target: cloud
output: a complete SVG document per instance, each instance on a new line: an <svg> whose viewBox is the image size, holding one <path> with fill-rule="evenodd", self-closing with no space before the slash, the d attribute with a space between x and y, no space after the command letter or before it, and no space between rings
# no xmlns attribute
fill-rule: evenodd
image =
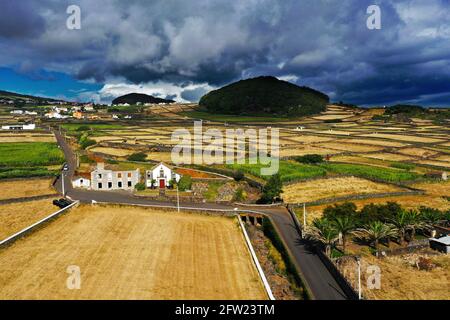
<svg viewBox="0 0 450 320"><path fill-rule="evenodd" d="M38 68L66 73L84 81L92 81L104 84L103 91L93 94L95 99L105 100L125 90L140 89L163 96L175 95L179 101L196 101L207 88L214 88L242 78L269 74L324 91L334 99L369 105L402 100L413 100L422 103L444 103L449 89L447 85L450 64L450 13L448 0L379 0L382 16L382 30L368 30L366 26L367 6L374 4L372 0L327 1L271 0L210 0L171 1L117 0L78 0L82 15L82 30L70 30L66 28L66 7L74 1L31 0L25 1L1 0L0 5L2 16L0 23L0 65L35 74Z"/></svg>

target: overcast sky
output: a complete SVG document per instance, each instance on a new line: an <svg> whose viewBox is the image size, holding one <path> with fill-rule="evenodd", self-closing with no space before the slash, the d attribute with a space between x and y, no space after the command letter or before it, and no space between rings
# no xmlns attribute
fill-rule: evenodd
<svg viewBox="0 0 450 320"><path fill-rule="evenodd" d="M80 0L0 0L0 89L78 100L91 100L109 102L116 96L131 92L141 92L166 97L174 97L180 101L197 101L205 92L236 80L262 75L272 75L302 85L310 86L329 94L333 100L364 105L387 105L399 102L450 106L450 0L398 0L394 1L374 0L183 0ZM81 30L70 30L66 28L67 8L71 3L81 7ZM376 3L381 9L381 30L369 30L366 25L367 7Z"/></svg>

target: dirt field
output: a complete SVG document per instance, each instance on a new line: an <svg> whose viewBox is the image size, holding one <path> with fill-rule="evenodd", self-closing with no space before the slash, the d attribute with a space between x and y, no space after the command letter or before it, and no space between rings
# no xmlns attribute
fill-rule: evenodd
<svg viewBox="0 0 450 320"><path fill-rule="evenodd" d="M100 207L82 206L72 211L33 234L0 251L0 299L265 299L266 295L235 219L159 211L141 208L119 207ZM69 275L66 271L69 265L78 265L81 271L81 290L67 290L66 282Z"/></svg>
<svg viewBox="0 0 450 320"><path fill-rule="evenodd" d="M51 187L52 179L32 179L30 180L6 181L0 182L0 200L19 198L26 197L30 197L42 195L56 194L57 192Z"/></svg>
<svg viewBox="0 0 450 320"><path fill-rule="evenodd" d="M380 193L401 191L401 189L393 186L374 182L356 177L347 177L343 178L321 179L298 183L287 186L284 187L283 199L289 203L299 203L312 201L327 198L338 197L355 194Z"/></svg>
<svg viewBox="0 0 450 320"><path fill-rule="evenodd" d="M32 224L59 210L60 209L52 204L53 199L44 199L46 200L30 201L30 202L0 205L0 241Z"/></svg>

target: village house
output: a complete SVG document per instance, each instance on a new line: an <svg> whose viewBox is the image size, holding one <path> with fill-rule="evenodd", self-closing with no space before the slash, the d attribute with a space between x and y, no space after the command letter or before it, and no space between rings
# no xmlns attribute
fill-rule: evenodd
<svg viewBox="0 0 450 320"><path fill-rule="evenodd" d="M161 163L146 171L146 187L149 188L159 187L159 188L163 189L167 187L171 187L171 183L174 179L178 183L181 178L181 176L175 172L172 168L168 166L163 163Z"/></svg>
<svg viewBox="0 0 450 320"><path fill-rule="evenodd" d="M447 172L428 172L430 173L426 173L425 175L427 178L438 179L445 181L449 180L448 179L448 175Z"/></svg>
<svg viewBox="0 0 450 320"><path fill-rule="evenodd" d="M77 173L72 182L73 187L76 188L82 188L89 189L91 185L90 181L90 175L88 172L87 174L83 173Z"/></svg>
<svg viewBox="0 0 450 320"><path fill-rule="evenodd" d="M140 174L139 169L132 171L118 171L106 170L103 163L98 163L96 169L91 172L91 189L96 190L133 190L137 184L140 180Z"/></svg>
<svg viewBox="0 0 450 320"><path fill-rule="evenodd" d="M83 113L79 111L74 111L76 112L73 112L72 116L76 119L83 119L84 117Z"/></svg>
<svg viewBox="0 0 450 320"><path fill-rule="evenodd" d="M17 130L35 130L36 126L35 124L16 124L12 125L4 125L2 126L2 130L12 130L10 131Z"/></svg>

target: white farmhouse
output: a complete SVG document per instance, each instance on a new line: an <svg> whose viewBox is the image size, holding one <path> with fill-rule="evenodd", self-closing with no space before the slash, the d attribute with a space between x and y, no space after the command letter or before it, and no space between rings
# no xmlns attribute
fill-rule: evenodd
<svg viewBox="0 0 450 320"><path fill-rule="evenodd" d="M146 171L146 188L158 187L162 189L166 188L171 186L171 182L174 178L177 183L181 178L181 176L175 172L172 168L168 166L163 163L161 163Z"/></svg>
<svg viewBox="0 0 450 320"><path fill-rule="evenodd" d="M74 188L82 188L89 189L91 185L90 178L90 174L86 175L81 175L74 177L73 181L72 179L72 184Z"/></svg>
<svg viewBox="0 0 450 320"><path fill-rule="evenodd" d="M2 130L35 130L36 126L35 124L17 124L15 125L4 125L2 126Z"/></svg>

